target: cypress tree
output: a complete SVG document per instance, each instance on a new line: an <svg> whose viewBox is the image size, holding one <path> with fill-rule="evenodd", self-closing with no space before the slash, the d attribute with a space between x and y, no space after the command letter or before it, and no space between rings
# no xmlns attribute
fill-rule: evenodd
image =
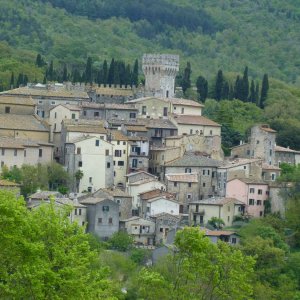
<svg viewBox="0 0 300 300"><path fill-rule="evenodd" d="M46 76L44 76L43 80L43 84L46 84L47 83Z"/></svg>
<svg viewBox="0 0 300 300"><path fill-rule="evenodd" d="M196 83L197 91L198 95L199 93L199 100L203 102L205 102L206 99L208 94L208 83L206 79L202 76L199 76L197 79Z"/></svg>
<svg viewBox="0 0 300 300"><path fill-rule="evenodd" d="M250 94L248 100L249 102L256 103L255 92L255 86L253 78L251 81L250 92Z"/></svg>
<svg viewBox="0 0 300 300"><path fill-rule="evenodd" d="M248 99L249 91L249 87L248 72L248 68L246 65L244 72L242 81L241 92L241 98L239 98L243 101L247 101Z"/></svg>
<svg viewBox="0 0 300 300"><path fill-rule="evenodd" d="M65 63L64 65L62 79L63 83L64 82L68 81L68 75L67 66Z"/></svg>
<svg viewBox="0 0 300 300"><path fill-rule="evenodd" d="M234 99L234 89L232 85L230 83L229 92L228 99L230 100Z"/></svg>
<svg viewBox="0 0 300 300"><path fill-rule="evenodd" d="M47 79L51 81L55 80L54 79L54 71L53 60L51 60L50 65L47 71Z"/></svg>
<svg viewBox="0 0 300 300"><path fill-rule="evenodd" d="M28 76L25 74L23 78L23 85L26 86L28 82Z"/></svg>
<svg viewBox="0 0 300 300"><path fill-rule="evenodd" d="M120 84L120 77L119 66L119 62L117 61L115 61L114 72L114 77L113 75L114 79L113 84L118 85Z"/></svg>
<svg viewBox="0 0 300 300"><path fill-rule="evenodd" d="M17 87L21 86L22 84L23 86L24 78L24 77L22 73L19 73L17 81Z"/></svg>
<svg viewBox="0 0 300 300"><path fill-rule="evenodd" d="M190 77L192 72L191 67L191 66L190 62L187 62L186 68L185 68L182 80L182 83L181 84L183 93L185 93L187 89L191 87L191 81Z"/></svg>
<svg viewBox="0 0 300 300"><path fill-rule="evenodd" d="M130 64L127 64L125 71L125 83L126 87L128 85L130 85L131 81L131 75L132 77L131 68Z"/></svg>
<svg viewBox="0 0 300 300"><path fill-rule="evenodd" d="M76 67L74 70L73 68L72 77L72 82L75 83L81 82L81 76L79 71Z"/></svg>
<svg viewBox="0 0 300 300"><path fill-rule="evenodd" d="M138 61L136 58L134 65L132 76L132 85L135 85L137 88L138 84L138 69L139 69L138 65Z"/></svg>
<svg viewBox="0 0 300 300"><path fill-rule="evenodd" d="M227 81L225 79L223 84L222 91L221 99L229 99L229 85Z"/></svg>
<svg viewBox="0 0 300 300"><path fill-rule="evenodd" d="M103 84L103 70L101 67L97 74L97 83L99 87L102 82Z"/></svg>
<svg viewBox="0 0 300 300"><path fill-rule="evenodd" d="M92 58L90 57L89 56L86 63L85 74L85 83L88 83L92 84Z"/></svg>
<svg viewBox="0 0 300 300"><path fill-rule="evenodd" d="M267 98L269 88L268 75L266 74L264 74L262 82L261 94L260 101L260 107L263 108L265 107L265 102Z"/></svg>
<svg viewBox="0 0 300 300"><path fill-rule="evenodd" d="M260 107L260 103L259 90L259 84L257 81L255 89L255 102L258 107Z"/></svg>
<svg viewBox="0 0 300 300"><path fill-rule="evenodd" d="M105 86L108 82L108 67L107 60L104 60L102 69L103 71L103 78L102 82L104 83Z"/></svg>
<svg viewBox="0 0 300 300"><path fill-rule="evenodd" d="M243 83L242 78L241 80L239 75L238 74L235 84L235 90L234 95L236 99L242 100L243 88Z"/></svg>
<svg viewBox="0 0 300 300"><path fill-rule="evenodd" d="M125 63L122 61L120 61L119 64L119 72L120 84L123 85L126 83L126 70Z"/></svg>
<svg viewBox="0 0 300 300"><path fill-rule="evenodd" d="M222 70L219 70L217 74L215 86L215 99L218 101L220 101L222 96L223 82L224 81L223 76Z"/></svg>
<svg viewBox="0 0 300 300"><path fill-rule="evenodd" d="M114 83L114 76L115 72L114 70L115 66L115 62L114 58L112 58L108 72L108 76L107 83L110 85Z"/></svg>
<svg viewBox="0 0 300 300"><path fill-rule="evenodd" d="M11 75L10 84L10 88L13 89L14 87L15 81L14 76L14 72L12 72Z"/></svg>

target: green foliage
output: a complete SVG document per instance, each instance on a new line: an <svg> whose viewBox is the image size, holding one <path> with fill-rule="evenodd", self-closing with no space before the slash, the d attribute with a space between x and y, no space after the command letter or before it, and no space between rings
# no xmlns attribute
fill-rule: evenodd
<svg viewBox="0 0 300 300"><path fill-rule="evenodd" d="M208 219L208 224L212 226L212 227L216 229L220 229L225 225L224 221L220 218L216 217L212 217L209 221Z"/></svg>
<svg viewBox="0 0 300 300"><path fill-rule="evenodd" d="M134 239L133 238L133 237L125 232L121 231L114 233L111 237L108 242L110 246L110 248L115 250L122 251L126 251L132 248Z"/></svg>
<svg viewBox="0 0 300 300"><path fill-rule="evenodd" d="M134 248L132 248L130 252L130 259L135 263L139 265L144 265L150 257L151 255L150 251L146 249Z"/></svg>
<svg viewBox="0 0 300 300"><path fill-rule="evenodd" d="M62 209L57 210L53 203L43 205L32 211L27 211L23 199L15 199L13 195L0 190L0 241L1 245L0 252L1 265L0 270L1 281L0 288L0 298L5 299L68 299L72 298L77 299L107 299L117 299L118 292L112 282L108 279L109 273L108 269L103 267L99 264L98 253L89 248L88 237L76 223L71 224L67 216L68 212Z"/></svg>

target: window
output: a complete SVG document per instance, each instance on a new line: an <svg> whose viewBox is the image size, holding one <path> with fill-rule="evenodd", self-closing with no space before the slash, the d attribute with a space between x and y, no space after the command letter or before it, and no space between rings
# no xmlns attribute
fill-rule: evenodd
<svg viewBox="0 0 300 300"><path fill-rule="evenodd" d="M123 150L123 154L126 154L126 150Z"/></svg>
<svg viewBox="0 0 300 300"><path fill-rule="evenodd" d="M276 177L276 175L277 174L273 173L271 175L271 180L274 181L275 181Z"/></svg>
<svg viewBox="0 0 300 300"><path fill-rule="evenodd" d="M110 162L107 162L107 168L110 168L111 165Z"/></svg>
<svg viewBox="0 0 300 300"><path fill-rule="evenodd" d="M191 168L185 168L185 173L191 173Z"/></svg>
<svg viewBox="0 0 300 300"><path fill-rule="evenodd" d="M102 224L100 223L102 223L102 218L98 218L98 223Z"/></svg>
<svg viewBox="0 0 300 300"><path fill-rule="evenodd" d="M121 157L122 155L122 151L120 150L115 150L115 157Z"/></svg>
<svg viewBox="0 0 300 300"><path fill-rule="evenodd" d="M228 206L228 212L230 212L230 206Z"/></svg>
<svg viewBox="0 0 300 300"><path fill-rule="evenodd" d="M258 189L258 194L261 195L262 195L262 189Z"/></svg>
<svg viewBox="0 0 300 300"><path fill-rule="evenodd" d="M106 149L105 151L105 155L108 156L109 156L109 149Z"/></svg>
<svg viewBox="0 0 300 300"><path fill-rule="evenodd" d="M257 200L256 204L258 205L262 205L262 201L261 200Z"/></svg>
<svg viewBox="0 0 300 300"><path fill-rule="evenodd" d="M184 114L184 108L181 108L181 114Z"/></svg>
<svg viewBox="0 0 300 300"><path fill-rule="evenodd" d="M6 106L8 107L5 107L5 113L10 113L11 111L10 107Z"/></svg>
<svg viewBox="0 0 300 300"><path fill-rule="evenodd" d="M124 166L124 161L118 161L118 166Z"/></svg>
<svg viewBox="0 0 300 300"><path fill-rule="evenodd" d="M210 129L210 135L214 134L213 133L212 129L211 131Z"/></svg>
<svg viewBox="0 0 300 300"><path fill-rule="evenodd" d="M260 216L263 216L263 211L260 211Z"/></svg>
<svg viewBox="0 0 300 300"><path fill-rule="evenodd" d="M230 222L230 216L228 216L227 221Z"/></svg>
<svg viewBox="0 0 300 300"><path fill-rule="evenodd" d="M57 116L57 112L55 112L54 117L56 120Z"/></svg>
<svg viewBox="0 0 300 300"><path fill-rule="evenodd" d="M146 106L142 106L142 115L146 115Z"/></svg>
<svg viewBox="0 0 300 300"><path fill-rule="evenodd" d="M95 146L98 147L99 147L100 143L100 141L98 140L95 141Z"/></svg>
<svg viewBox="0 0 300 300"><path fill-rule="evenodd" d="M249 205L254 205L255 204L255 200L253 199L249 199Z"/></svg>
<svg viewBox="0 0 300 300"><path fill-rule="evenodd" d="M233 237L231 240L232 245L233 244L236 244L236 238Z"/></svg>
<svg viewBox="0 0 300 300"><path fill-rule="evenodd" d="M136 116L136 113L130 113L130 118L134 118L135 120Z"/></svg>
<svg viewBox="0 0 300 300"><path fill-rule="evenodd" d="M75 113L72 113L72 119L75 119L76 117Z"/></svg>
<svg viewBox="0 0 300 300"><path fill-rule="evenodd" d="M203 173L204 176L205 174L205 170L204 169L202 173Z"/></svg>
<svg viewBox="0 0 300 300"><path fill-rule="evenodd" d="M250 188L250 193L255 193L255 189L254 188Z"/></svg>
<svg viewBox="0 0 300 300"><path fill-rule="evenodd" d="M88 187L88 192L91 193L92 191L92 187Z"/></svg>
<svg viewBox="0 0 300 300"><path fill-rule="evenodd" d="M41 149L39 149L39 157L42 157L43 155L43 150Z"/></svg>
<svg viewBox="0 0 300 300"><path fill-rule="evenodd" d="M123 145L126 145L126 143L127 142L123 141Z"/></svg>
<svg viewBox="0 0 300 300"><path fill-rule="evenodd" d="M77 209L75 209L74 212L75 215L77 215Z"/></svg>
<svg viewBox="0 0 300 300"><path fill-rule="evenodd" d="M174 187L177 187L177 182L174 182Z"/></svg>
<svg viewBox="0 0 300 300"><path fill-rule="evenodd" d="M26 157L27 153L25 149L24 152L24 157Z"/></svg>
<svg viewBox="0 0 300 300"><path fill-rule="evenodd" d="M160 232L163 232L163 228L160 228Z"/></svg>
<svg viewBox="0 0 300 300"><path fill-rule="evenodd" d="M103 212L109 212L109 206L103 206L102 209Z"/></svg>
<svg viewBox="0 0 300 300"><path fill-rule="evenodd" d="M86 116L86 111L83 111L83 115Z"/></svg>
<svg viewBox="0 0 300 300"><path fill-rule="evenodd" d="M110 216L109 220L109 224L113 224L113 220Z"/></svg>
<svg viewBox="0 0 300 300"><path fill-rule="evenodd" d="M165 107L163 109L163 116L167 116L168 114L168 109L169 108Z"/></svg>
<svg viewBox="0 0 300 300"><path fill-rule="evenodd" d="M191 199L192 197L192 195L191 194L187 194L187 199Z"/></svg>
<svg viewBox="0 0 300 300"><path fill-rule="evenodd" d="M82 213L81 209L78 209L78 210L79 215L83 214Z"/></svg>
<svg viewBox="0 0 300 300"><path fill-rule="evenodd" d="M57 103L55 101L51 101L51 105L55 105Z"/></svg>
<svg viewBox="0 0 300 300"><path fill-rule="evenodd" d="M1 151L2 152L2 156L6 155L5 154L5 149L3 147Z"/></svg>
<svg viewBox="0 0 300 300"><path fill-rule="evenodd" d="M14 149L14 156L17 156L17 149Z"/></svg>
<svg viewBox="0 0 300 300"><path fill-rule="evenodd" d="M193 134L193 129L190 129L190 134Z"/></svg>
<svg viewBox="0 0 300 300"><path fill-rule="evenodd" d="M81 154L81 148L79 147L78 146L76 150L77 152L75 153L80 154Z"/></svg>
<svg viewBox="0 0 300 300"><path fill-rule="evenodd" d="M203 184L203 187L207 186L206 185L205 181Z"/></svg>
<svg viewBox="0 0 300 300"><path fill-rule="evenodd" d="M190 181L188 184L188 187L192 187L192 183Z"/></svg>
<svg viewBox="0 0 300 300"><path fill-rule="evenodd" d="M133 159L132 162L132 168L136 168L137 167L137 163L138 163L137 159Z"/></svg>
<svg viewBox="0 0 300 300"><path fill-rule="evenodd" d="M89 183L92 183L92 177L89 177Z"/></svg>
<svg viewBox="0 0 300 300"><path fill-rule="evenodd" d="M82 167L82 161L79 161L78 163L78 167Z"/></svg>
<svg viewBox="0 0 300 300"><path fill-rule="evenodd" d="M1 167L5 166L4 165L4 161L1 161Z"/></svg>
<svg viewBox="0 0 300 300"><path fill-rule="evenodd" d="M207 170L207 174L209 177L210 173L210 170Z"/></svg>
<svg viewBox="0 0 300 300"><path fill-rule="evenodd" d="M250 150L246 150L248 151L246 152L249 157L250 155Z"/></svg>
<svg viewBox="0 0 300 300"><path fill-rule="evenodd" d="M99 112L97 111L98 112L94 112L94 117L99 117Z"/></svg>
<svg viewBox="0 0 300 300"><path fill-rule="evenodd" d="M120 145L120 141L117 141L117 145Z"/></svg>
<svg viewBox="0 0 300 300"><path fill-rule="evenodd" d="M164 161L164 155L161 156L162 161Z"/></svg>

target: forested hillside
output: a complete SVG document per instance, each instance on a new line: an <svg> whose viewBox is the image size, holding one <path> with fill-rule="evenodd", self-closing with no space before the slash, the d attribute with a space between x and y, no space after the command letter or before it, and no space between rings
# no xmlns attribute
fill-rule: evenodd
<svg viewBox="0 0 300 300"><path fill-rule="evenodd" d="M236 72L246 65L254 77L267 73L272 77L289 82L299 82L298 73L300 62L299 54L300 44L299 38L300 2L290 0L284 3L276 0L267 1L263 0L208 1L184 0L169 1L163 0L148 1L94 0L90 1L80 0L71 1L61 0L36 1L32 0L2 0L0 15L0 41L8 43L12 53L9 57L2 58L0 76L8 82L8 76L2 72L15 67L13 63L14 59L23 64L26 70L26 61L40 52L49 62L52 58L57 63L66 63L71 66L83 64L90 55L96 63L113 57L127 61L139 59L144 52L170 52L180 54L182 66L189 60L192 65L194 79L200 72L207 77L213 76L219 68L226 72L231 71ZM40 73L33 69L28 74L41 80ZM29 50L25 54L16 50Z"/></svg>

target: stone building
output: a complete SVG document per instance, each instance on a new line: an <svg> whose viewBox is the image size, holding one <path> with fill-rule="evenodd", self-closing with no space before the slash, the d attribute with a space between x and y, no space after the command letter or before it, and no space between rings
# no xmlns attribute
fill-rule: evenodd
<svg viewBox="0 0 300 300"><path fill-rule="evenodd" d="M175 88L175 77L179 70L179 55L161 54L144 54L142 60L142 66L143 72L145 76L145 94L147 94L160 97L171 98L174 96Z"/></svg>
<svg viewBox="0 0 300 300"><path fill-rule="evenodd" d="M264 125L256 125L251 128L251 134L248 142L232 148L231 154L233 157L250 158L261 158L266 164L271 165L275 165L275 151L276 141L275 143L276 135L276 131L272 129L267 125L263 124Z"/></svg>
<svg viewBox="0 0 300 300"><path fill-rule="evenodd" d="M48 119L50 110L54 106L60 104L70 104L77 105L84 101L89 101L89 96L84 90L84 86L71 85L71 83L63 84L57 83L52 84L29 84L25 87L20 87L12 90L6 91L2 94L11 95L16 97L25 96L31 96L37 106L37 114L42 118Z"/></svg>
<svg viewBox="0 0 300 300"><path fill-rule="evenodd" d="M281 163L287 163L293 165L298 165L300 162L300 151L293 150L288 147L287 148L275 145L275 158L276 166L280 166Z"/></svg>
<svg viewBox="0 0 300 300"><path fill-rule="evenodd" d="M101 103L82 102L81 107L82 111L81 118L88 119L101 119L106 120L113 119L128 120L132 120L136 119L138 113L138 109L136 108L134 104L127 104L105 103Z"/></svg>
<svg viewBox="0 0 300 300"><path fill-rule="evenodd" d="M93 197L88 197L80 201L80 203L87 207L87 221L88 223L87 228L87 232L92 233L104 240L106 240L111 237L114 233L119 231L119 204L112 200L104 198L95 197L91 196Z"/></svg>

